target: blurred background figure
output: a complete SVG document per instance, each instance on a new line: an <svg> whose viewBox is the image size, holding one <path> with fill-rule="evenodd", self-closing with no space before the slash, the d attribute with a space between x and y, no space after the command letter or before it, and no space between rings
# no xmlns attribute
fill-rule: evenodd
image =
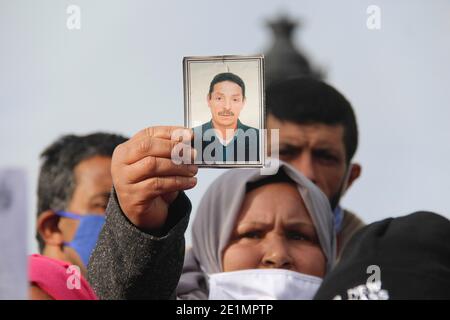
<svg viewBox="0 0 450 320"><path fill-rule="evenodd" d="M266 90L266 102L268 117L267 125L269 129L279 129L279 155L281 159L289 163L302 173L322 190L328 198L334 215L334 225L337 236L337 242L338 254L355 232L364 225L361 219L353 213L347 210L343 210L339 204L342 196L361 174L361 165L352 161L358 145L358 130L355 116L352 107L346 98L335 89L321 81L305 77L276 82Z"/></svg>
<svg viewBox="0 0 450 320"><path fill-rule="evenodd" d="M27 298L28 281L26 276L27 272L27 208L28 203L27 186L29 182L25 171L18 168L0 168L0 273L0 300L25 299Z"/></svg>
<svg viewBox="0 0 450 320"><path fill-rule="evenodd" d="M310 77L321 81L325 76L323 71L312 66L306 54L296 48L294 42L294 36L296 29L302 23L292 20L286 15L282 15L275 19L267 22L267 26L272 30L272 43L269 48L265 53L265 63L266 87L277 82L299 76Z"/></svg>
<svg viewBox="0 0 450 320"><path fill-rule="evenodd" d="M125 137L119 135L106 133L96 133L83 136L67 135L58 139L43 151L41 155L42 162L38 185L37 232L36 236L42 256L33 254L30 258L30 281L32 285L30 290L32 298L44 298L49 296L54 299L81 299L94 296L84 278L90 255L95 246L99 234L104 224L106 208L112 188L111 167L111 158L114 150L117 145L126 141ZM67 289L68 270L72 266L76 266L78 271L78 277L84 287L84 291Z"/></svg>

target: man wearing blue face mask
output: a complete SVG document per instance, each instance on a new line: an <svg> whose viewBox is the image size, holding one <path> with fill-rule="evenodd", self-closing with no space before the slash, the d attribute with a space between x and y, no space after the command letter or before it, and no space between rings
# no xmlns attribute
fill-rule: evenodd
<svg viewBox="0 0 450 320"><path fill-rule="evenodd" d="M81 277L85 275L90 255L95 246L99 234L104 224L106 208L112 186L111 169L111 159L113 151L117 145L126 141L125 137L112 134L97 133L84 136L67 135L59 139L47 148L41 155L42 161L38 185L38 200L37 237L40 253L47 258L47 262L54 260L78 267L81 272ZM49 297L57 300L58 292L50 293L47 286L43 287L38 279L31 279L30 295L33 299ZM29 270L31 274L39 278L39 270ZM30 261L34 259L44 259L39 256L32 256ZM31 261L30 269L34 265Z"/></svg>

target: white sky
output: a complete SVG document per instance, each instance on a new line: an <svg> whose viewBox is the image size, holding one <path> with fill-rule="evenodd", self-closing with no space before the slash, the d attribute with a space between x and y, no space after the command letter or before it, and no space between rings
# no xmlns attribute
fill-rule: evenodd
<svg viewBox="0 0 450 320"><path fill-rule="evenodd" d="M270 43L270 33L263 22L281 12L304 19L304 27L295 39L313 59L314 63L326 69L329 82L343 92L353 104L359 123L361 141L356 158L363 166L362 176L344 198L344 204L370 222L386 217L406 214L419 209L433 210L450 218L448 199L450 190L450 130L448 124L450 117L450 1L444 1L308 1L252 1L230 0L226 1L110 1L75 0L67 1L0 1L0 167L12 166L24 168L28 173L29 205L29 251L35 250L34 237L35 194L39 153L58 136L67 133L83 133L104 130L131 135L147 125L183 125L182 57L199 55L254 54L263 52ZM199 186L188 193L195 208L209 184L223 170L203 169L199 174ZM66 27L66 8L70 3L81 7L81 30L69 31ZM381 7L381 30L371 31L366 28L366 9L371 3Z"/></svg>

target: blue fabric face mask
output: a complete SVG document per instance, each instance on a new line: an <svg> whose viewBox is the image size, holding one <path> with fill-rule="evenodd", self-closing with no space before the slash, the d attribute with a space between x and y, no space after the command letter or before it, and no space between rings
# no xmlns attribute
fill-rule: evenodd
<svg viewBox="0 0 450 320"><path fill-rule="evenodd" d="M85 266L87 266L89 261L90 256L95 247L97 241L101 230L105 222L105 215L95 215L93 214L81 215L69 212L61 211L55 212L58 216L76 220L79 220L79 224L76 232L74 237L71 241L64 244L72 248L77 252Z"/></svg>

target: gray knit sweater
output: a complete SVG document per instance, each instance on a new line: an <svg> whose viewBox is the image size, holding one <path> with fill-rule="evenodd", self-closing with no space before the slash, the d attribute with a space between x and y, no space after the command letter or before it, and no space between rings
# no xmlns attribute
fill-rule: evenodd
<svg viewBox="0 0 450 320"><path fill-rule="evenodd" d="M100 234L96 247L91 256L88 268L88 278L89 282L100 299L174 299L177 285L182 271L185 249L184 233L187 227L191 210L191 203L182 191L177 198L170 206L168 219L163 229L158 235L143 232L131 223L126 217L119 206L116 194L113 190L106 212L106 222Z"/></svg>

